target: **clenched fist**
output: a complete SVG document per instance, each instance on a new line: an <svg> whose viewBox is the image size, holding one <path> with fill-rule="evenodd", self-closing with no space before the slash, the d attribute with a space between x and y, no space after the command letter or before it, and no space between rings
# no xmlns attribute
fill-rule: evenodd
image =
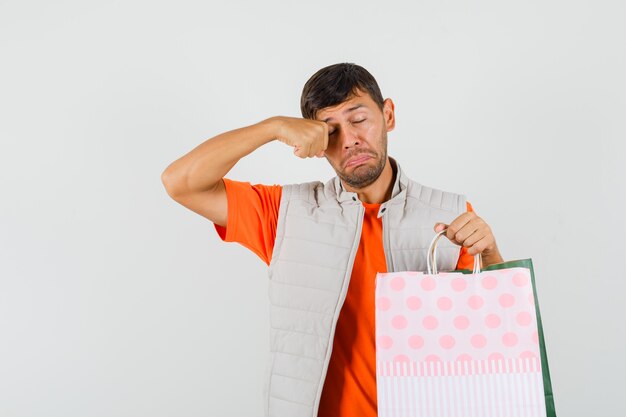
<svg viewBox="0 0 626 417"><path fill-rule="evenodd" d="M328 136L328 126L325 122L314 120L301 118L282 116L276 116L272 118L277 125L277 139L286 144L294 147L294 154L300 158L317 157L324 157L324 152L328 146L329 137Z"/></svg>
<svg viewBox="0 0 626 417"><path fill-rule="evenodd" d="M484 266L503 262L493 234L489 225L472 211L461 214L448 225L441 223L437 223L434 228L436 233L446 228L446 237L454 243L467 248L470 255L481 254Z"/></svg>

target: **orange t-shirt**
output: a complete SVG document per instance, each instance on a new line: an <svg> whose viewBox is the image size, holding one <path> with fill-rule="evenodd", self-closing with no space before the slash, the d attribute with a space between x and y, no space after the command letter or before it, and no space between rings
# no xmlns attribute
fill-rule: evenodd
<svg viewBox="0 0 626 417"><path fill-rule="evenodd" d="M320 401L318 417L345 417L350 416L377 417L377 399L375 361L375 308L373 284L377 272L387 272L382 239L382 218L376 218L381 204L362 203L365 208L362 232L345 301L338 318L331 357ZM239 243L256 253L266 264L270 263L275 239L277 219L282 189L280 185L249 184L224 178L228 202L228 219L226 228L213 224L222 241ZM474 258L462 246L456 269L473 269ZM467 202L467 211L473 211L471 204Z"/></svg>

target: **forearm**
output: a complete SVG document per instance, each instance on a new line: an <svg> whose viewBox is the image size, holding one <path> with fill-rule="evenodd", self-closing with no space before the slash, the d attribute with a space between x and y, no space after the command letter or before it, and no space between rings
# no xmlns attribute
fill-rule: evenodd
<svg viewBox="0 0 626 417"><path fill-rule="evenodd" d="M211 189L225 176L240 159L277 138L278 118L272 117L252 125L225 132L207 140L168 166L162 174L162 180L169 194L173 195L179 193L203 191Z"/></svg>

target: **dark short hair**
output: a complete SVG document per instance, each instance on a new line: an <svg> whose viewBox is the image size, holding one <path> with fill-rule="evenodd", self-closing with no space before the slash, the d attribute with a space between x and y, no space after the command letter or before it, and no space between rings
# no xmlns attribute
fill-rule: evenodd
<svg viewBox="0 0 626 417"><path fill-rule="evenodd" d="M324 108L337 105L357 94L357 89L365 92L369 95L382 111L384 101L378 85L374 77L364 68L353 63L339 63L322 68L309 78L303 88L300 105L303 118L315 119L317 112Z"/></svg>

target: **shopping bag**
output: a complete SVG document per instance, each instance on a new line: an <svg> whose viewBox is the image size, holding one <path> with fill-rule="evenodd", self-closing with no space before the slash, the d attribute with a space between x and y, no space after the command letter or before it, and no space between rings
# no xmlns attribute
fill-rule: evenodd
<svg viewBox="0 0 626 417"><path fill-rule="evenodd" d="M375 286L376 365L378 416L455 417L511 416L556 417L531 258L480 268L480 255L475 256L474 270L437 272L436 243L445 230L436 234L429 248L427 273L413 271L378 273Z"/></svg>

